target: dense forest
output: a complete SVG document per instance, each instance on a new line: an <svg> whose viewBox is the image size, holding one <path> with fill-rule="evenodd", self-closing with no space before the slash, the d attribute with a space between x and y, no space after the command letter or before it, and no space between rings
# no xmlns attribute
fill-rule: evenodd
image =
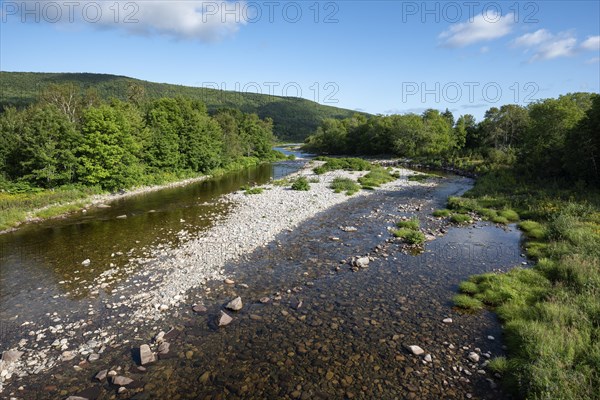
<svg viewBox="0 0 600 400"><path fill-rule="evenodd" d="M281 140L294 141L301 141L314 131L324 118L345 118L352 115L353 111L325 105L298 97L284 97L268 94L269 87L260 88L265 94L251 93L252 87L245 93L243 88L227 87L223 90L150 82L127 77L104 74L80 73L39 73L17 72L0 72L0 112L4 107L11 106L22 108L37 102L41 93L51 84L71 84L83 91L92 91L99 98L105 101L111 99L128 100L129 88L134 84L146 99L152 100L168 97L180 96L203 102L206 106L208 112L212 114L223 108L237 109L243 112L256 114L261 118L272 118L275 135ZM271 90L276 94L282 94L284 83ZM313 93L308 88L303 95L309 96Z"/></svg>
<svg viewBox="0 0 600 400"><path fill-rule="evenodd" d="M533 103L525 107L511 104L490 108L482 121L478 122L469 113L456 119L450 111L427 110L421 115L414 114L366 117L359 114L343 120L325 119L317 131L305 141L305 149L326 154L350 154L371 155L392 154L399 157L416 158L452 163L465 168L471 167L483 171L490 165L513 166L520 172L539 177L562 177L596 183L600 181L600 96L592 93L575 93Z"/></svg>
<svg viewBox="0 0 600 400"><path fill-rule="evenodd" d="M40 94L39 101L23 109L8 106L0 116L0 182L6 187L15 182L36 188L52 188L74 184L99 187L108 191L152 182L147 178L169 174L181 176L204 173L236 163L254 163L258 160L271 160L278 155L271 150L274 137L272 119L260 119L257 115L230 109L221 109L210 115L202 102L184 97L162 98L145 101L142 86L129 85L127 102L116 99L104 101L92 90L82 91L75 84L49 85Z"/></svg>

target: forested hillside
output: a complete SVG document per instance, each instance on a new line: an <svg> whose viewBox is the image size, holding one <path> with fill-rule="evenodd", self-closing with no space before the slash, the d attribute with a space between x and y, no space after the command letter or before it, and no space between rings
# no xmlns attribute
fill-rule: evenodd
<svg viewBox="0 0 600 400"><path fill-rule="evenodd" d="M131 90L133 84L137 89L137 95L149 100L165 97L182 96L205 103L208 112L212 114L221 108L234 108L246 113L255 113L261 118L272 118L275 135L282 140L302 141L315 130L321 121L326 118L344 118L352 115L353 111L319 104L315 102L299 98L273 96L266 94L243 93L144 81L123 76L85 73L40 73L18 72L0 72L0 111L5 106L15 106L20 108L36 102L42 92L51 84L73 84L83 91L91 90L99 98L105 100L113 98L125 101L132 95Z"/></svg>

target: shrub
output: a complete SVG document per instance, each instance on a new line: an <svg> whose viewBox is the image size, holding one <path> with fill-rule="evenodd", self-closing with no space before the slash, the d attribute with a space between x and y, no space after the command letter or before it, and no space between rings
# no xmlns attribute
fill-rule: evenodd
<svg viewBox="0 0 600 400"><path fill-rule="evenodd" d="M467 281L463 281L459 286L459 290L463 293L470 294L472 295L478 293L479 290L477 284L473 282Z"/></svg>
<svg viewBox="0 0 600 400"><path fill-rule="evenodd" d="M378 187L382 184L390 182L396 180L388 171L381 167L376 166L366 175L358 179L358 182L366 189L370 189Z"/></svg>
<svg viewBox="0 0 600 400"><path fill-rule="evenodd" d="M509 222L510 221L506 218L502 216L497 216L492 218L492 222L499 224L508 224Z"/></svg>
<svg viewBox="0 0 600 400"><path fill-rule="evenodd" d="M306 191L310 190L310 185L306 177L300 177L295 180L291 186L292 191L293 190L300 191Z"/></svg>
<svg viewBox="0 0 600 400"><path fill-rule="evenodd" d="M535 239L543 239L546 235L546 231L542 225L535 221L527 220L519 223L518 228L524 231L527 237Z"/></svg>
<svg viewBox="0 0 600 400"><path fill-rule="evenodd" d="M337 193L345 192L347 196L355 193L360 190L360 185L353 180L348 178L341 178L339 177L334 179L330 187Z"/></svg>

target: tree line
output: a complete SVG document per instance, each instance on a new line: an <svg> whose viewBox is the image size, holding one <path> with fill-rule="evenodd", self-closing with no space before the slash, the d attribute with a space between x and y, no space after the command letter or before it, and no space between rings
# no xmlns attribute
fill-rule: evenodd
<svg viewBox="0 0 600 400"><path fill-rule="evenodd" d="M133 85L129 88L127 101L116 100L102 101L93 90L82 91L74 84L53 85L44 90L37 102L23 109L8 107L0 115L0 182L24 182L34 187L51 188L69 184L81 184L111 190L139 185L146 177L156 174L206 173L216 168L224 167L245 158L264 160L273 159L272 144L274 140L272 120L232 109L219 109L210 116L203 102L184 97L162 98L145 102L143 88Z"/></svg>
<svg viewBox="0 0 600 400"><path fill-rule="evenodd" d="M542 177L564 177L592 182L600 182L600 95L591 93L574 93L535 102L525 107L512 104L489 108L479 123L471 114L461 115L457 120L449 110L442 112L430 109L420 115L412 114L368 117L357 115L343 120L325 119L315 133L306 139L304 147L308 150L328 154L357 154L372 155L391 154L399 157L418 158L451 162L467 158L471 160L480 159L495 165L511 166L524 173Z"/></svg>

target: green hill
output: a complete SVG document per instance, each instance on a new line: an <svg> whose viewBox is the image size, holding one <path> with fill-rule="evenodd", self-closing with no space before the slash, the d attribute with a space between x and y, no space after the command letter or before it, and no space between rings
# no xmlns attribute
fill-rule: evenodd
<svg viewBox="0 0 600 400"><path fill-rule="evenodd" d="M224 107L235 108L248 113L257 113L261 118L270 117L274 122L274 132L280 140L302 141L313 132L324 118L346 118L355 113L354 111L320 104L300 98L274 96L262 94L246 93L150 82L122 76L90 73L52 73L6 72L0 71L0 111L5 106L23 107L36 101L38 95L48 84L73 83L79 85L83 90L94 87L102 99L116 98L126 100L128 84L133 83L144 87L146 97L150 99L164 97L183 96L201 100L206 104L209 112Z"/></svg>

